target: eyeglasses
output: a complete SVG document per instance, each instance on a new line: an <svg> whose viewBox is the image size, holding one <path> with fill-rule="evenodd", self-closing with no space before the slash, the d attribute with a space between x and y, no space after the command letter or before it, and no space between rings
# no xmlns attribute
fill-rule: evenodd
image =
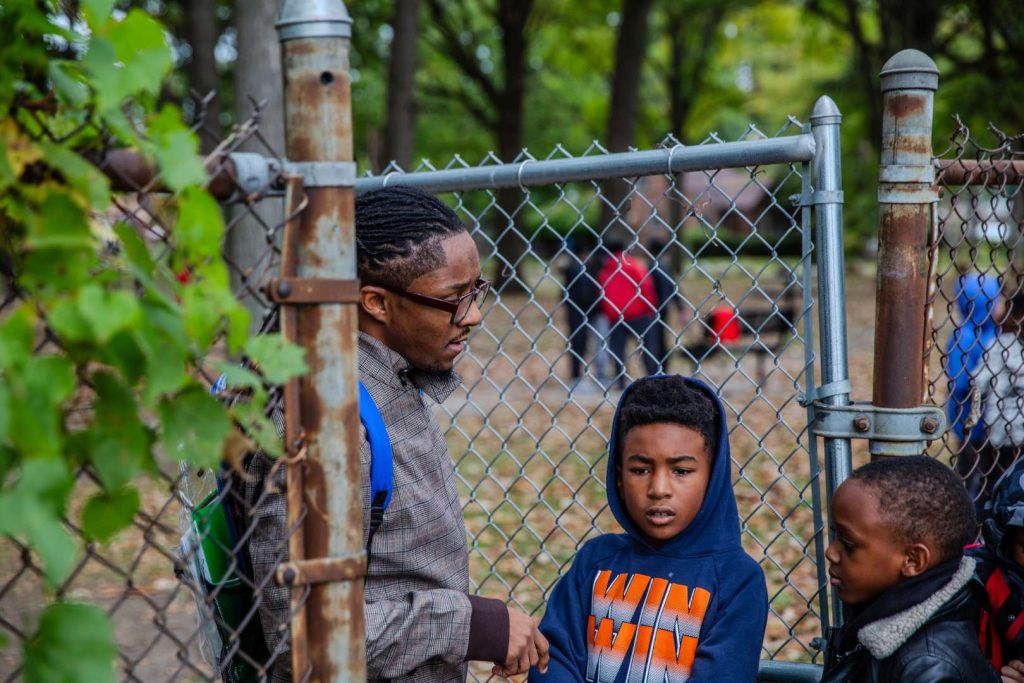
<svg viewBox="0 0 1024 683"><path fill-rule="evenodd" d="M405 291L388 287L383 287L394 293L410 300L433 308L451 313L450 325L460 325L468 315L474 302L478 308L482 308L491 287L491 282L483 279L477 279L471 290L455 299L441 299L413 292Z"/></svg>

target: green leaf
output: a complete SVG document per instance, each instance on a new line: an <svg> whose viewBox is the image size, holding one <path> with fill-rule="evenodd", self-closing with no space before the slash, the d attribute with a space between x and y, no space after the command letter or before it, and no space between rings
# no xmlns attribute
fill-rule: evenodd
<svg viewBox="0 0 1024 683"><path fill-rule="evenodd" d="M23 670L26 683L112 683L115 679L114 664L117 650L110 621L106 614L97 606L74 603L58 602L47 607L40 616L38 629L24 644Z"/></svg>
<svg viewBox="0 0 1024 683"><path fill-rule="evenodd" d="M52 190L39 197L41 200L36 213L28 223L28 232L25 239L25 248L36 250L59 248L64 249L95 249L96 243L88 224L86 212L65 193Z"/></svg>
<svg viewBox="0 0 1024 683"><path fill-rule="evenodd" d="M74 482L66 464L62 460L30 458L22 463L20 475L13 490L16 495L36 500L55 516L63 514L68 496L73 488Z"/></svg>
<svg viewBox="0 0 1024 683"><path fill-rule="evenodd" d="M4 190L14 184L17 178L9 160L7 152L5 147L0 147L0 190Z"/></svg>
<svg viewBox="0 0 1024 683"><path fill-rule="evenodd" d="M25 500L20 502L9 512L20 517L19 523L21 530L20 536L39 553L46 578L51 586L57 586L66 577L77 561L77 542L63 524L58 516L35 501ZM0 512L8 512L3 510L2 499L0 497Z"/></svg>
<svg viewBox="0 0 1024 683"><path fill-rule="evenodd" d="M172 399L165 399L160 403L159 411L163 432L161 436L162 445L168 457L205 467L214 467L220 462L222 445L232 425L224 407L201 386L194 385L185 389Z"/></svg>
<svg viewBox="0 0 1024 683"><path fill-rule="evenodd" d="M216 301L207 296L201 287L196 285L185 286L182 299L186 332L198 349L207 348L214 340L220 327L221 317Z"/></svg>
<svg viewBox="0 0 1024 683"><path fill-rule="evenodd" d="M38 458L56 458L60 456L63 437L61 405L75 388L75 377L70 362L63 356L31 357L24 362L21 372L9 376L12 398L10 402L10 422L18 427L9 433L13 446L24 454Z"/></svg>
<svg viewBox="0 0 1024 683"><path fill-rule="evenodd" d="M158 94L164 77L168 74L173 64L171 50L164 27L156 20L140 9L131 9L123 20L113 25L106 36L114 46L118 60L125 65L122 78L134 85L131 92L142 91L154 95Z"/></svg>
<svg viewBox="0 0 1024 683"><path fill-rule="evenodd" d="M103 372L92 376L98 397L94 404L95 418L89 432L90 459L98 477L106 490L111 492L121 489L138 473L149 454L153 439L151 433L143 424L138 414L138 409L132 392L111 373Z"/></svg>
<svg viewBox="0 0 1024 683"><path fill-rule="evenodd" d="M31 356L35 339L35 332L36 316L28 304L22 304L7 319L0 322L0 369L10 367L23 362Z"/></svg>
<svg viewBox="0 0 1024 683"><path fill-rule="evenodd" d="M133 85L121 80L122 67L119 63L114 45L102 36L94 33L90 38L87 50L81 62L88 73L96 95L96 103L101 112L116 112L121 102L131 94Z"/></svg>
<svg viewBox="0 0 1024 683"><path fill-rule="evenodd" d="M140 499L138 491L133 487L127 487L112 493L100 492L89 498L84 507L82 514L82 529L88 537L104 542L108 541L121 530L130 526L139 507Z"/></svg>
<svg viewBox="0 0 1024 683"><path fill-rule="evenodd" d="M261 372L271 384L281 384L294 377L304 375L308 370L305 360L305 351L299 346L289 343L280 334L255 336L248 340L244 347L245 353L256 362Z"/></svg>
<svg viewBox="0 0 1024 683"><path fill-rule="evenodd" d="M58 172L88 200L91 207L97 210L105 209L110 203L111 199L109 181L106 176L79 154L66 147L53 144L41 144L44 155L44 159L49 166Z"/></svg>
<svg viewBox="0 0 1024 683"><path fill-rule="evenodd" d="M166 105L149 123L148 132L152 141L152 152L158 162L163 180L171 189L179 192L190 186L202 185L207 180L207 173L199 152L199 139L183 122L177 109ZM207 200L217 209L216 205L206 192L192 187L192 192L196 195L206 195ZM181 211L185 211L184 204L188 197L182 197L183 205ZM219 218L219 210L215 211Z"/></svg>
<svg viewBox="0 0 1024 683"><path fill-rule="evenodd" d="M74 106L83 107L88 103L90 93L88 88L83 81L80 71L80 64L76 62L63 60L53 60L48 65L48 74L51 81L54 85L56 91L66 99L68 103Z"/></svg>
<svg viewBox="0 0 1024 683"><path fill-rule="evenodd" d="M191 186L181 194L179 201L179 213L175 233L178 246L184 250L193 261L198 262L211 258L219 258L221 251L221 242L224 230L223 218L219 207L207 191Z"/></svg>
<svg viewBox="0 0 1024 683"><path fill-rule="evenodd" d="M228 323L227 334L227 340L229 352L236 353L242 346L248 337L251 318L251 314L247 308L239 303L233 296L228 295L230 302L227 312Z"/></svg>
<svg viewBox="0 0 1024 683"><path fill-rule="evenodd" d="M13 449L0 443L0 480L6 480L8 475L19 460L18 455Z"/></svg>
<svg viewBox="0 0 1024 683"><path fill-rule="evenodd" d="M171 52L162 25L139 9L131 9L123 21L108 24L109 29L105 35L95 33L90 37L88 49L82 61L91 78L99 108L107 119L116 113L121 104L126 98L143 93L157 95L163 80L172 65Z"/></svg>
<svg viewBox="0 0 1024 683"><path fill-rule="evenodd" d="M42 249L30 252L25 258L23 272L23 283L26 288L41 294L47 294L72 289L88 281L98 262L95 249L91 248L68 249L64 248Z"/></svg>
<svg viewBox="0 0 1024 683"><path fill-rule="evenodd" d="M24 375L26 389L34 395L41 397L48 405L59 407L71 394L75 390L76 382L74 370L70 362L62 356L36 356L26 362Z"/></svg>
<svg viewBox="0 0 1024 683"><path fill-rule="evenodd" d="M189 380L186 370L188 361L187 342L182 317L158 302L144 299L141 303L142 313L140 324L134 332L134 338L146 359L145 381L142 394L142 400L148 407L155 407L155 402L160 395L176 391L185 386Z"/></svg>
<svg viewBox="0 0 1024 683"><path fill-rule="evenodd" d="M139 234L127 223L119 222L114 228L115 233L120 241L121 246L130 263L136 267L138 271L147 275L151 274L156 267L148 248Z"/></svg>
<svg viewBox="0 0 1024 683"><path fill-rule="evenodd" d="M121 375L131 384L138 384L143 378L146 367L146 357L138 345L135 330L124 330L112 336L108 342L100 351L102 361L120 371Z"/></svg>
<svg viewBox="0 0 1024 683"><path fill-rule="evenodd" d="M224 361L220 361L214 364L219 371L226 376L226 380L229 387L238 388L247 388L261 390L263 386L262 379L256 374L245 368L234 363Z"/></svg>
<svg viewBox="0 0 1024 683"><path fill-rule="evenodd" d="M140 312L137 300L131 293L124 291L107 291L97 284L91 283L81 289L79 295L79 309L83 317L90 323L95 340L102 345L112 336L122 330L130 328L137 322Z"/></svg>
<svg viewBox="0 0 1024 683"><path fill-rule="evenodd" d="M115 4L116 0L82 0L80 4L83 13L90 28L94 31L101 29L110 19L111 12Z"/></svg>
<svg viewBox="0 0 1024 683"><path fill-rule="evenodd" d="M34 458L23 461L19 476L12 489L0 493L0 534L8 534L20 539L39 553L45 574L51 585L57 585L67 574L76 561L76 543L60 520L73 482L63 461L56 459L41 460Z"/></svg>
<svg viewBox="0 0 1024 683"><path fill-rule="evenodd" d="M0 381L0 447L8 442L8 438L10 423L10 391L6 383ZM0 465L0 483L4 480L5 469ZM4 457L0 454L0 460Z"/></svg>
<svg viewBox="0 0 1024 683"><path fill-rule="evenodd" d="M81 314L76 300L69 298L60 298L47 313L47 321L52 329L62 341L71 342L84 342L92 339L93 332L89 323Z"/></svg>

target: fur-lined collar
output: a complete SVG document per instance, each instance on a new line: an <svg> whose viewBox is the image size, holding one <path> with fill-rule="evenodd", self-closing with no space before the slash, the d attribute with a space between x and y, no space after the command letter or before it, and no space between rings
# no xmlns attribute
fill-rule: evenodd
<svg viewBox="0 0 1024 683"><path fill-rule="evenodd" d="M924 601L901 612L865 625L857 633L858 640L869 651L873 658L880 660L889 657L898 649L970 581L974 573L976 563L974 559L966 556L961 559L960 566L945 586Z"/></svg>

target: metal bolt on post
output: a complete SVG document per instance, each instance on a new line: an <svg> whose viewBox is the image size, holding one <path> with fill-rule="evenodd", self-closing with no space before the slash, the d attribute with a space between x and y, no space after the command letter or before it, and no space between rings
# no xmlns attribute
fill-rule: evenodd
<svg viewBox="0 0 1024 683"><path fill-rule="evenodd" d="M357 311L352 299L324 294L318 299L292 303L297 307L297 340L305 348L310 371L299 386L299 406L306 447L303 481L308 510L303 523L305 564L316 571L297 571L293 591L309 590L305 606L307 633L292 633L294 649L307 648L313 682L365 681L364 576L346 569L359 565L362 549L357 371ZM338 286L355 280L354 198L350 173L338 173L339 165L353 160L349 67L350 16L341 0L285 0L276 25L282 48L287 159L303 163L307 204L298 229L296 274L310 292L342 291ZM303 671L295 671L296 680L305 680Z"/></svg>
<svg viewBox="0 0 1024 683"><path fill-rule="evenodd" d="M928 279L928 253L933 203L938 201L932 161L932 122L934 94L937 88L939 72L933 61L924 53L912 49L898 52L884 66L880 74L883 97L883 122L878 195L880 215L873 394L874 406L890 408L911 408L921 404L924 386L924 349ZM872 440L869 447L872 456L920 454L926 446L924 441L900 443Z"/></svg>

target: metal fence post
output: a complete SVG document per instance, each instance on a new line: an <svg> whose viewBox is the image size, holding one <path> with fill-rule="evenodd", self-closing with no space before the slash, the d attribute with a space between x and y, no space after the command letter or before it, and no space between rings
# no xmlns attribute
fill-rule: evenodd
<svg viewBox="0 0 1024 683"><path fill-rule="evenodd" d="M354 304L355 255L354 232L354 177L348 52L352 24L342 0L285 0L276 26L282 48L287 159L306 167L304 189L308 203L301 217L297 247L297 276L309 285L297 316L297 338L305 349L310 372L301 382L299 404L306 448L303 476L307 511L303 524L305 559L310 574L292 573L292 590L309 590L306 609L308 655L312 666L312 681L365 681L365 634L363 613L365 560L362 549L357 370L357 310ZM278 288L277 297L285 303L298 292ZM302 671L295 671L296 680L306 680Z"/></svg>
<svg viewBox="0 0 1024 683"><path fill-rule="evenodd" d="M834 101L823 95L816 103L810 118L816 149L813 164L814 191L811 200L815 212L817 267L822 386L818 390L818 398L827 405L843 406L849 404L850 385L848 371L844 271L843 208L840 138L841 115ZM851 452L849 440L840 438L824 438L826 481L826 504L830 504L832 493L849 474L851 467ZM834 625L838 625L842 611L837 597L833 593L832 610Z"/></svg>
<svg viewBox="0 0 1024 683"><path fill-rule="evenodd" d="M878 196L880 216L874 359L873 401L875 406L889 408L911 408L921 404L924 391L924 353L926 333L926 303L929 270L928 255L933 203L937 201L931 143L934 94L938 84L938 69L928 55L909 48L894 55L884 66L880 74L883 97L883 121ZM871 440L870 447L871 456L919 454L925 449L925 441L899 443Z"/></svg>

